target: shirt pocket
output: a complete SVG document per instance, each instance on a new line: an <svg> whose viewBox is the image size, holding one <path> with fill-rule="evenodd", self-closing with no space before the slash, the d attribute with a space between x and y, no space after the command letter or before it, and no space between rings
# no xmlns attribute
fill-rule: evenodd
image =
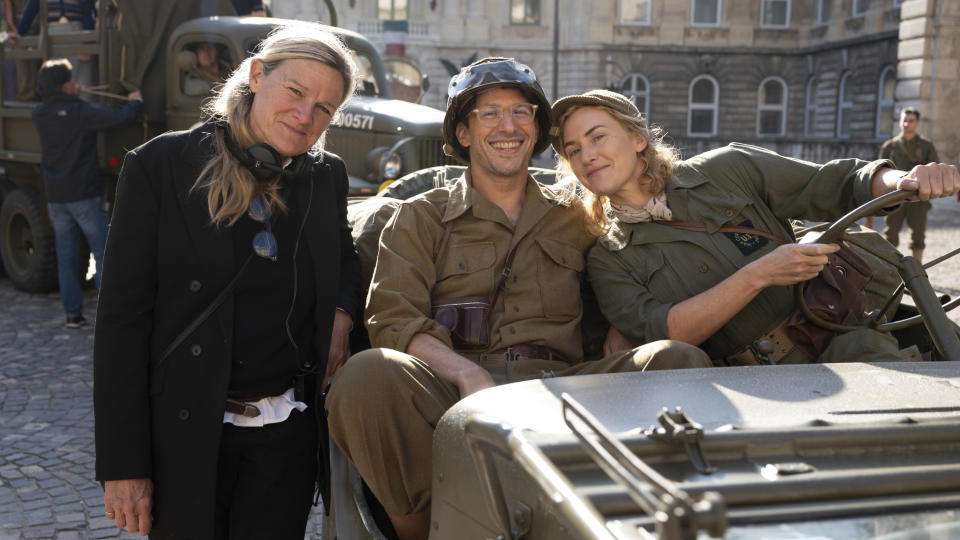
<svg viewBox="0 0 960 540"><path fill-rule="evenodd" d="M670 246L634 245L626 248L620 254L621 259L628 272L635 283L646 290L657 302L664 303L678 302L691 297L690 289L687 285L690 277L678 274L668 263L668 256L663 253ZM695 259L691 258L691 254L695 252L690 246L679 243L674 243L673 248L679 248L680 252L675 254L682 262L683 268L691 265L696 266ZM635 291L623 291L621 298L625 298L635 301Z"/></svg>
<svg viewBox="0 0 960 540"><path fill-rule="evenodd" d="M575 317L581 313L580 279L584 266L584 253L573 244L551 239L538 238L535 243L540 247L537 265L537 277L544 314L548 317Z"/></svg>
<svg viewBox="0 0 960 540"><path fill-rule="evenodd" d="M720 190L709 190L709 191L693 193L689 196L689 211L694 216L698 216L706 225L709 230L713 231L724 225L736 225L747 219L753 219L755 223L757 217L753 211L751 201L739 194Z"/></svg>
<svg viewBox="0 0 960 540"><path fill-rule="evenodd" d="M491 296L493 283L493 267L496 261L496 254L495 245L490 242L478 242L452 245L448 247L438 274L434 298L465 296Z"/></svg>

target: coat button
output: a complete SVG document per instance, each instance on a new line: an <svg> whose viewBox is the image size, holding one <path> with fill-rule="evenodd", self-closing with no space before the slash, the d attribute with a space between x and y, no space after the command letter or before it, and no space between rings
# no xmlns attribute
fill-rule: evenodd
<svg viewBox="0 0 960 540"><path fill-rule="evenodd" d="M202 347L198 344L194 344L191 348L191 354L196 357L196 356L200 356L202 353Z"/></svg>
<svg viewBox="0 0 960 540"><path fill-rule="evenodd" d="M178 418L181 420L187 420L189 417L189 411L186 409L181 409L178 413Z"/></svg>
<svg viewBox="0 0 960 540"><path fill-rule="evenodd" d="M512 334L516 334L516 332L515 328L511 326L510 328L509 326L509 332Z"/></svg>
<svg viewBox="0 0 960 540"><path fill-rule="evenodd" d="M515 312L519 312L520 310L519 306L514 304L513 309Z"/></svg>
<svg viewBox="0 0 960 540"><path fill-rule="evenodd" d="M726 209L723 213L726 217L731 217L734 215L734 211L730 209Z"/></svg>
<svg viewBox="0 0 960 540"><path fill-rule="evenodd" d="M197 280L194 280L190 282L189 286L189 290L192 292L199 292L202 286L201 282Z"/></svg>
<svg viewBox="0 0 960 540"><path fill-rule="evenodd" d="M459 266L459 269L464 270L465 270L466 267L464 263L460 262L458 266Z"/></svg>
<svg viewBox="0 0 960 540"><path fill-rule="evenodd" d="M699 264L698 270L702 273L706 273L709 271L709 267L705 264L701 264L700 266Z"/></svg>

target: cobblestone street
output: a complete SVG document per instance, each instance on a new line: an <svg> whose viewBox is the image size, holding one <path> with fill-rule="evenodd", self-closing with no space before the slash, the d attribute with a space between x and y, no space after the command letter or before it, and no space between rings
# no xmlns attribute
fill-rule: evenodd
<svg viewBox="0 0 960 540"><path fill-rule="evenodd" d="M0 540L44 538L67 539L136 537L117 530L112 522L103 517L102 491L94 479L94 458L92 392L92 325L80 330L66 330L58 294L27 294L14 289L8 280L0 278ZM960 204L952 199L938 201L930 215L926 256L931 258L960 245ZM930 271L934 286L953 295L960 294L960 256ZM95 297L88 291L85 304L87 318L92 321L95 314ZM318 539L320 519L315 511L307 536ZM903 231L901 247L905 249L907 233ZM960 321L958 310L951 314L953 320Z"/></svg>

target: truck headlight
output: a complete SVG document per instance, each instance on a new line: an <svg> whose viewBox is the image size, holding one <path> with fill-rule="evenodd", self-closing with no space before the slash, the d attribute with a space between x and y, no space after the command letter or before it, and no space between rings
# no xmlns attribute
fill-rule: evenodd
<svg viewBox="0 0 960 540"><path fill-rule="evenodd" d="M383 180L392 180L397 178L401 175L403 168L403 161L400 153L397 149L390 153L390 148L386 147L377 147L370 151L367 155L365 160L370 181ZM382 178L379 177L381 170L383 174Z"/></svg>
<svg viewBox="0 0 960 540"><path fill-rule="evenodd" d="M395 179L399 177L403 167L403 163L401 155L397 152L394 152L389 155L382 157L383 163L384 179Z"/></svg>

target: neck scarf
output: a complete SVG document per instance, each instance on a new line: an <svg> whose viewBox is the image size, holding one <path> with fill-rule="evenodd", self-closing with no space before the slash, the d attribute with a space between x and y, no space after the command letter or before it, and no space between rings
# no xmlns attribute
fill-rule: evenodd
<svg viewBox="0 0 960 540"><path fill-rule="evenodd" d="M655 220L672 220L672 213L667 204L665 192L655 196L651 197L644 206L639 208L627 205L620 206L610 202L610 208L613 215L621 221L628 223L648 222Z"/></svg>

